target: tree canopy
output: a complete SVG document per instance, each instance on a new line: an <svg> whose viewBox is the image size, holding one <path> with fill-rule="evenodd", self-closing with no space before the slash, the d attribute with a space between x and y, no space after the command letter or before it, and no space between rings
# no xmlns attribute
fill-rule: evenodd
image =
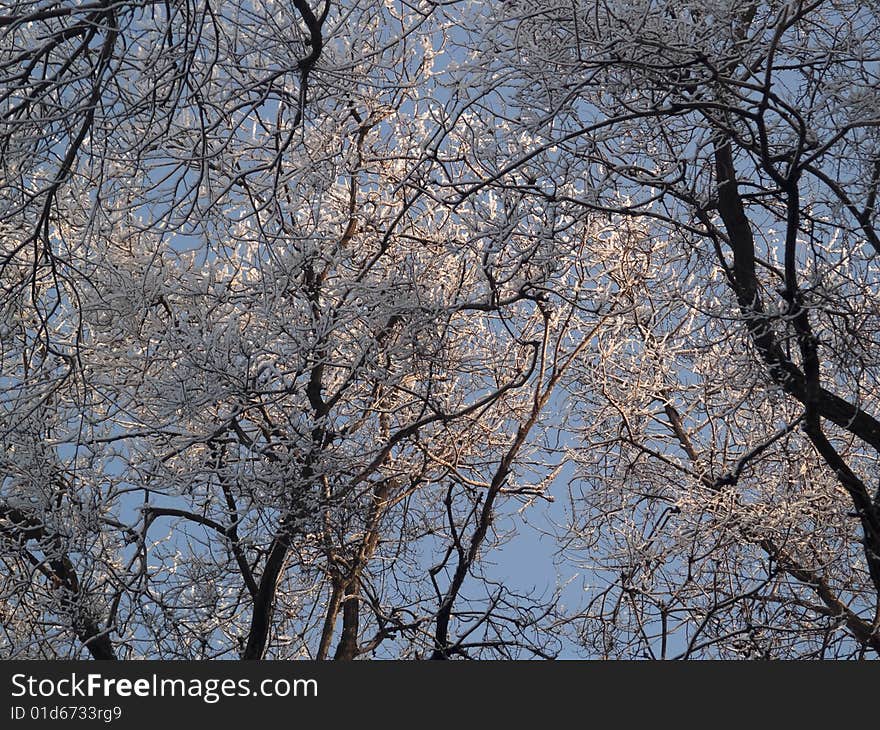
<svg viewBox="0 0 880 730"><path fill-rule="evenodd" d="M540 0L325 0L196 2L192 0L11 0L0 17L0 651L10 658L187 659L244 658L863 658L880 653L880 314L877 219L880 178L880 8L854 1ZM540 536L554 545L558 572L546 593L504 583L495 567L505 544L527 551Z"/></svg>

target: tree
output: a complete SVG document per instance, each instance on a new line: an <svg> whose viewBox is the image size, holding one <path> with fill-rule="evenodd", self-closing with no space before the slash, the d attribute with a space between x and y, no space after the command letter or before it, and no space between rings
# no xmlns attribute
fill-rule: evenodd
<svg viewBox="0 0 880 730"><path fill-rule="evenodd" d="M198 658L307 656L349 658L378 650L448 656L543 647L521 636L537 621L500 586L487 588L486 609L470 598L459 630L459 593L490 533L496 504L506 500L509 473L562 367L564 326L553 325L540 286L547 280L553 222L511 200L510 229L485 228L476 209L455 215L432 205L423 185L424 141L443 142L446 112L431 99L433 43L442 41L444 22L428 6L398 10L371 2L317 10L297 1L292 7L117 3L95 6L15 5L3 20L5 221L3 272L7 326L3 333L5 473L2 512L7 653L13 656L60 656ZM532 236L521 255L507 248Z"/></svg>
<svg viewBox="0 0 880 730"><path fill-rule="evenodd" d="M544 3L239 3L176 2L13 3L0 19L0 168L3 480L0 484L0 600L4 653L14 657L176 658L551 657L563 651L609 657L859 657L880 649L880 495L877 491L876 278L876 11L857 3ZM578 570L587 585L535 596L500 581L492 566L495 548L527 537L533 523L556 534L562 573ZM542 509L568 487L566 520Z"/></svg>
<svg viewBox="0 0 880 730"><path fill-rule="evenodd" d="M602 655L700 655L793 657L861 655L878 650L880 492L875 488L879 425L875 365L878 148L877 143L876 10L861 3L730 3L646 2L626 4L505 4L491 20L503 65L491 71L510 101L505 115L538 139L526 153L504 162L472 187L503 185L525 165L539 168L530 181L534 195L589 212L602 211L642 228L638 245L619 254L627 266L606 284L632 304L597 341L596 360L572 382L582 421L572 522L575 540L605 579L582 615L581 634L589 649ZM560 172L581 186L559 187Z"/></svg>

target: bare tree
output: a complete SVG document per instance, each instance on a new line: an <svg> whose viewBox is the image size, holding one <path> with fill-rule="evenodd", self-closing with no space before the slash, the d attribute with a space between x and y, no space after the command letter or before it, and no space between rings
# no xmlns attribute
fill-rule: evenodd
<svg viewBox="0 0 880 730"><path fill-rule="evenodd" d="M511 230L485 229L476 209L456 213L436 207L428 194L423 164L448 133L448 110L432 96L435 56L449 22L427 5L399 10L372 2L315 8L298 1L291 6L199 3L15 4L3 18L3 202L4 362L3 603L8 655L184 658L333 656L346 659L372 652L454 655L543 650L546 640L518 636L551 612L521 606L499 585L460 609L462 585L493 541L491 522L500 502L515 504L531 489L506 495L509 475L544 406L566 348L545 307L548 250L504 253L511 242L537 236L546 249L553 224L518 202ZM500 430L512 424L520 430L513 441Z"/></svg>
<svg viewBox="0 0 880 730"><path fill-rule="evenodd" d="M876 367L877 143L876 10L861 3L647 3L507 4L490 18L502 62L485 73L505 86L505 116L536 139L530 147L462 187L462 193L511 183L524 167L534 170L528 183L535 196L592 214L600 211L642 230L630 247L612 253L627 265L598 271L609 290L624 292L632 307L598 338L594 358L573 383L583 422L578 476L572 483L572 539L600 581L578 624L588 650L607 656L858 656L878 649L878 445Z"/></svg>
<svg viewBox="0 0 880 730"><path fill-rule="evenodd" d="M880 649L880 520L877 340L878 16L858 2L629 2L381 3L376 0L200 3L173 2L11 3L0 17L0 246L3 471L0 486L0 646L11 657L179 658L552 657L562 652L607 657L860 657ZM583 579L538 596L498 579L492 557L505 542L527 540L535 523L558 538L560 571ZM564 494L567 512L560 524L545 506Z"/></svg>

